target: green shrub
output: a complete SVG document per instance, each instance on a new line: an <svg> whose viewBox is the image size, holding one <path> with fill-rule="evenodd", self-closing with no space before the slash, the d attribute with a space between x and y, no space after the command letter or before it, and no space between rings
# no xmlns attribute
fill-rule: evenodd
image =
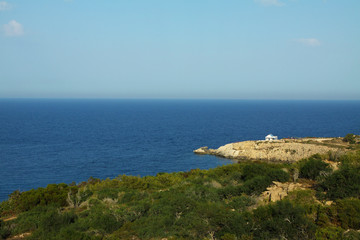
<svg viewBox="0 0 360 240"><path fill-rule="evenodd" d="M40 230L46 232L57 232L63 227L71 224L74 223L77 218L77 216L72 210L71 212L59 213L59 212L57 208L50 208L47 212L41 215L39 223L38 230Z"/></svg>
<svg viewBox="0 0 360 240"><path fill-rule="evenodd" d="M75 223L78 218L74 211L67 212L61 213L57 207L53 205L47 206L38 206L34 208L29 211L21 213L15 221L15 227L12 233L18 234L26 232L32 232L32 239L51 239L50 237L46 238L46 236L57 235L61 228L65 228L70 225Z"/></svg>
<svg viewBox="0 0 360 240"><path fill-rule="evenodd" d="M118 197L119 189L110 188L106 188L104 189L100 189L102 190L98 191L97 196L98 194L98 199L102 200L106 198L109 198L114 200L118 199Z"/></svg>
<svg viewBox="0 0 360 240"><path fill-rule="evenodd" d="M11 234L11 232L8 225L4 222L1 219L0 221L0 240L7 239Z"/></svg>
<svg viewBox="0 0 360 240"><path fill-rule="evenodd" d="M358 231L353 230L350 230L346 231L343 235L343 240L356 240L360 239L360 232Z"/></svg>
<svg viewBox="0 0 360 240"><path fill-rule="evenodd" d="M145 178L142 178L134 176L120 175L122 176L118 176L118 178L121 182L122 186L124 186L129 189L131 189L144 190L149 188L149 184L146 182Z"/></svg>
<svg viewBox="0 0 360 240"><path fill-rule="evenodd" d="M148 180L152 180L148 182L150 183L150 186L157 188L165 188L170 187L180 182L184 179L184 176L182 174L174 173L159 173L155 176L157 177L148 177L144 179Z"/></svg>
<svg viewBox="0 0 360 240"><path fill-rule="evenodd" d="M16 226L14 230L15 233L21 233L35 230L39 227L41 218L43 214L45 214L49 211L50 211L55 207L51 206L37 206L29 211L19 214L17 219L16 220Z"/></svg>
<svg viewBox="0 0 360 240"><path fill-rule="evenodd" d="M301 178L305 178L314 180L319 177L321 173L326 173L324 174L331 172L331 169L328 164L322 161L320 156L316 155L314 155L314 156L308 159L301 162L300 165L300 169L299 173Z"/></svg>
<svg viewBox="0 0 360 240"><path fill-rule="evenodd" d="M360 151L355 151L357 152L349 152L345 154L340 157L341 167L349 167L353 168L360 167Z"/></svg>
<svg viewBox="0 0 360 240"><path fill-rule="evenodd" d="M219 201L219 194L218 196L217 191L214 187L202 184L195 184L197 185L192 185L188 186L182 190L184 192L179 194L185 194L187 197L192 199L195 200L201 201L205 199L210 202Z"/></svg>
<svg viewBox="0 0 360 240"><path fill-rule="evenodd" d="M328 206L323 206L319 205L317 206L315 222L317 226L321 227L325 227L325 228L330 225L332 220L333 220L336 213L333 208Z"/></svg>
<svg viewBox="0 0 360 240"><path fill-rule="evenodd" d="M310 239L314 237L316 227L312 221L306 217L304 209L299 206L294 206L288 201L279 201L274 204L270 204L266 206L260 207L255 210L253 214L254 218L255 226L253 227L254 231L254 235L255 239Z"/></svg>
<svg viewBox="0 0 360 240"><path fill-rule="evenodd" d="M290 177L288 173L281 169L274 169L270 171L267 174L272 181L275 181L284 182L288 181Z"/></svg>
<svg viewBox="0 0 360 240"><path fill-rule="evenodd" d="M268 189L266 188L272 184L272 180L270 177L264 176L258 176L253 178L252 179L245 182L241 187L241 193L245 193L249 195L257 194L255 195L257 195Z"/></svg>
<svg viewBox="0 0 360 240"><path fill-rule="evenodd" d="M264 191L271 185L273 181L277 181L284 182L289 180L289 174L286 172L280 169L269 167L268 169L267 165L254 163L255 164L247 164L243 169L242 179L245 181L240 185L235 186L229 185L223 188L218 189L218 192L220 199L227 199L233 197L242 195L244 193L250 195L257 195Z"/></svg>
<svg viewBox="0 0 360 240"><path fill-rule="evenodd" d="M317 230L315 236L317 240L334 240L343 239L343 236L344 230L339 227L327 226L329 227L319 228Z"/></svg>
<svg viewBox="0 0 360 240"><path fill-rule="evenodd" d="M206 174L212 178L216 179L219 178L224 178L225 176L229 176L233 173L236 172L240 172L240 164L229 164L231 165L226 165L217 167L213 169L208 170Z"/></svg>
<svg viewBox="0 0 360 240"><path fill-rule="evenodd" d="M326 197L333 200L345 198L350 197L360 197L360 167L354 168L350 166L346 166L336 171L325 179L324 181L319 184L317 188L319 192L326 192Z"/></svg>
<svg viewBox="0 0 360 240"><path fill-rule="evenodd" d="M336 150L338 151L328 151L327 155L327 159L329 159L331 161L335 162L339 161L340 157L344 154L341 150Z"/></svg>
<svg viewBox="0 0 360 240"><path fill-rule="evenodd" d="M59 237L55 237L56 239L63 240L67 239L76 240L92 240L99 239L99 240L102 238L99 236L95 237L91 237L89 236L85 233L79 231L76 227L77 226L72 225L72 226L65 227L61 229L57 236Z"/></svg>
<svg viewBox="0 0 360 240"><path fill-rule="evenodd" d="M289 175L286 169L299 169L293 166L266 163L248 162L230 165L208 170L195 170L185 173L160 174L143 178L122 176L114 180L109 179L96 181L92 184L85 183L81 186L53 185L24 193L14 192L8 201L1 203L0 211L10 213L15 207L25 212L19 214L17 219L10 222L0 222L0 239L26 232L32 232L28 239L42 239L51 240L66 239L85 240L106 239L111 240L122 239L248 239L355 239L359 235L354 231L343 231L349 228L359 229L360 223L360 200L355 198L360 197L360 159L358 154L348 154L341 158L343 163L339 170L322 178L318 178L325 171L319 155L302 162L301 167L306 170L308 178L318 180L317 192L336 201L330 206L321 205L315 198L313 190L301 190L290 192L285 200L251 209L255 203L253 195L257 195L264 191L274 181L284 182L289 180ZM78 205L82 202L87 201L83 208L64 208L63 195L73 197ZM106 198L118 199L118 201L102 201Z"/></svg>
<svg viewBox="0 0 360 240"><path fill-rule="evenodd" d="M228 199L237 196L241 195L243 193L243 189L242 186L234 186L231 185L224 187L217 190L218 195L220 199Z"/></svg>
<svg viewBox="0 0 360 240"><path fill-rule="evenodd" d="M139 201L149 196L150 195L146 192L133 190L131 190L122 194L122 196L119 200L120 203L129 203Z"/></svg>
<svg viewBox="0 0 360 240"><path fill-rule="evenodd" d="M30 210L35 207L41 205L41 206L52 205L63 206L67 206L67 199L69 188L69 186L63 183L61 184L50 184L45 188L32 189L32 190L21 193L17 191L13 193L10 197L9 201L14 202L15 212L22 212ZM71 188L76 188L75 186Z"/></svg>
<svg viewBox="0 0 360 240"><path fill-rule="evenodd" d="M244 195L240 196L237 196L230 199L229 198L230 202L227 204L232 208L241 211L245 211L248 207L253 205L255 204L255 200L252 198L248 196Z"/></svg>
<svg viewBox="0 0 360 240"><path fill-rule="evenodd" d="M183 224L186 223L182 231L185 232L188 228L193 234L190 236L186 236L184 233L183 237L188 237L192 239L199 239L210 238L211 234L216 239L218 239L226 233L232 233L230 234L240 235L244 233L244 226L246 226L245 219L241 218L241 215L235 212L228 211L226 207L221 204L217 203L212 203L202 202L197 205L196 208L183 219L180 218L176 226L184 226Z"/></svg>
<svg viewBox="0 0 360 240"><path fill-rule="evenodd" d="M242 172L242 179L245 181L261 176L265 176L269 177L272 181L276 181L285 182L289 180L289 174L281 169L275 165L262 163L252 163L250 164L246 164L243 169Z"/></svg>
<svg viewBox="0 0 360 240"><path fill-rule="evenodd" d="M16 205L15 201L10 198L11 199L5 200L7 201L0 202L0 217L8 216L10 215L14 215L16 212ZM12 193L12 195L16 194L20 194L20 192L18 191L16 191Z"/></svg>
<svg viewBox="0 0 360 240"><path fill-rule="evenodd" d="M337 219L343 229L347 229L349 228L358 230L359 228L360 230L360 200L358 199L345 199L341 200L338 200L336 203Z"/></svg>
<svg viewBox="0 0 360 240"><path fill-rule="evenodd" d="M315 197L315 192L316 191L308 189L310 190L296 190L289 192L287 196L284 198L292 202L293 204L298 205L302 207L306 210L307 214L311 214L315 213L318 209L318 203Z"/></svg>
<svg viewBox="0 0 360 240"><path fill-rule="evenodd" d="M137 235L135 231L133 229L133 225L130 223L125 223L121 228L109 235L105 236L104 240L130 240L139 239L135 237Z"/></svg>
<svg viewBox="0 0 360 240"><path fill-rule="evenodd" d="M355 139L355 135L350 133L346 135L343 139L344 142L349 142L347 143L354 144L356 142Z"/></svg>
<svg viewBox="0 0 360 240"><path fill-rule="evenodd" d="M221 237L221 240L237 240L237 239L236 235L227 233L225 234Z"/></svg>
<svg viewBox="0 0 360 240"><path fill-rule="evenodd" d="M242 177L244 181L246 181L259 176L263 176L267 174L269 171L268 166L264 165L266 164L255 163L251 163L245 165L242 171Z"/></svg>
<svg viewBox="0 0 360 240"><path fill-rule="evenodd" d="M95 209L91 209L89 214L84 223L86 227L91 227L89 228L95 229L101 232L107 233L111 233L118 229L123 225L123 221L118 221L117 219L111 211L107 209L97 208L93 208Z"/></svg>

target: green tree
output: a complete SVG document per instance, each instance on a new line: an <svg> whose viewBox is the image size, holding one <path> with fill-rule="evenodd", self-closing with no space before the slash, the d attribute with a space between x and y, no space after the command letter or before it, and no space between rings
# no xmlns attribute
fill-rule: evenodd
<svg viewBox="0 0 360 240"><path fill-rule="evenodd" d="M338 221L343 229L349 229L347 228L356 229L360 229L360 200L358 199L345 199L341 200L336 201L336 208Z"/></svg>
<svg viewBox="0 0 360 240"><path fill-rule="evenodd" d="M329 176L322 182L318 186L318 192L326 192L326 197L333 200L346 198L349 197L360 197L360 167L355 168L349 165L340 169Z"/></svg>
<svg viewBox="0 0 360 240"><path fill-rule="evenodd" d="M349 142L347 143L354 144L356 142L355 139L355 135L350 133L346 135L343 139L344 142Z"/></svg>
<svg viewBox="0 0 360 240"><path fill-rule="evenodd" d="M254 216L255 226L253 227L254 231L254 235L255 239L312 239L314 236L316 227L314 223L309 219L305 216L305 210L299 206L293 206L290 201L282 200L284 201L279 201L274 204L270 204L266 206L260 207L255 210L253 216Z"/></svg>
<svg viewBox="0 0 360 240"><path fill-rule="evenodd" d="M301 164L299 173L301 178L305 178L314 180L320 176L321 174L326 175L327 175L327 173L331 172L331 169L328 164L322 161L320 157L316 156L314 156L302 162Z"/></svg>

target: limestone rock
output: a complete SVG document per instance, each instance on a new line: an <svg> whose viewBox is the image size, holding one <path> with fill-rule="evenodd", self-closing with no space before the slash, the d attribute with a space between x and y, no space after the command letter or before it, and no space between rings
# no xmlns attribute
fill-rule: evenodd
<svg viewBox="0 0 360 240"><path fill-rule="evenodd" d="M284 183L274 181L272 186L268 187L266 191L261 194L261 198L265 200L267 202L273 202L281 200L286 196L287 196L289 192L296 190L302 190L306 189L306 187L299 183L292 183L288 182Z"/></svg>
<svg viewBox="0 0 360 240"><path fill-rule="evenodd" d="M209 154L209 152L208 147L204 146L206 147L201 147L193 151L194 153L199 154Z"/></svg>
<svg viewBox="0 0 360 240"><path fill-rule="evenodd" d="M232 143L227 144L216 149L208 149L206 146L193 151L198 154L210 154L233 159L263 160L274 161L284 161L293 162L305 158L307 158L314 154L324 154L330 151L337 152L345 152L345 148L342 146L331 145L324 144L333 139L331 138L320 138L312 139L305 138L303 139L291 139L271 141L248 141Z"/></svg>

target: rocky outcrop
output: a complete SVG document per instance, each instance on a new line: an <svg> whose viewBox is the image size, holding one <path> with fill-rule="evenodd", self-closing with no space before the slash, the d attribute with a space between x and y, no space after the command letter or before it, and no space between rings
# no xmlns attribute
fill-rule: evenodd
<svg viewBox="0 0 360 240"><path fill-rule="evenodd" d="M193 151L193 152L197 154L211 154L208 148L209 147L202 147L200 148Z"/></svg>
<svg viewBox="0 0 360 240"><path fill-rule="evenodd" d="M261 194L260 198L264 200L266 202L273 202L281 200L286 196L287 196L289 192L296 190L304 190L308 188L309 187L299 183L293 183L287 182L283 183L274 181L272 185L268 187L266 191Z"/></svg>
<svg viewBox="0 0 360 240"><path fill-rule="evenodd" d="M314 154L324 154L329 152L329 151L342 153L346 151L343 145L337 145L336 141L333 141L333 138L318 138L314 139L305 138L303 139L291 139L272 141L246 141L227 144L216 149L208 149L208 147L204 147L194 150L194 153L201 154L208 154L215 155L227 158L236 159L260 160L275 161L285 161L292 162L309 157Z"/></svg>

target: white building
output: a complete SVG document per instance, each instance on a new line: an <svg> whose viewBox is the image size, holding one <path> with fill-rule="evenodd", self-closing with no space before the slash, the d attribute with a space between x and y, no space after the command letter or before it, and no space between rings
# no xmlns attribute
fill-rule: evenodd
<svg viewBox="0 0 360 240"><path fill-rule="evenodd" d="M278 140L278 136L275 136L271 134L267 135L265 138L265 140L268 141Z"/></svg>

